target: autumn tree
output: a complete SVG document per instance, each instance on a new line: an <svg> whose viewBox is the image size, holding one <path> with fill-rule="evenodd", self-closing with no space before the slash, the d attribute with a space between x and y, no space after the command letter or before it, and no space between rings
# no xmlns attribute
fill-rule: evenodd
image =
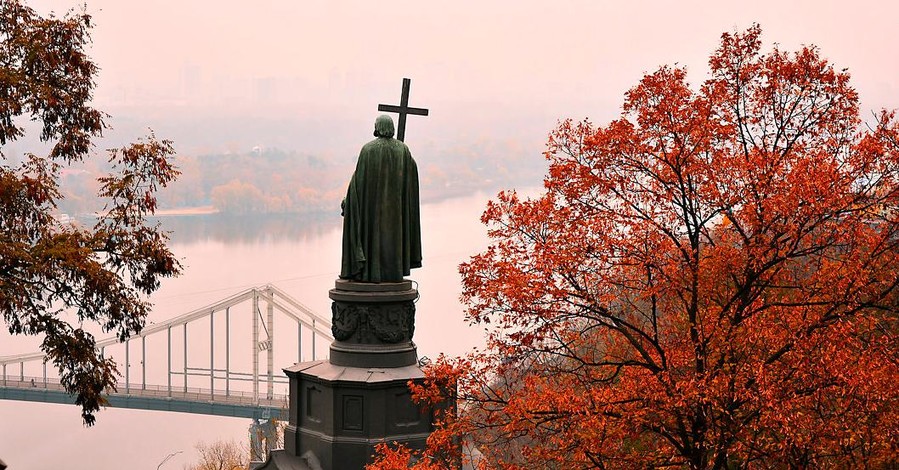
<svg viewBox="0 0 899 470"><path fill-rule="evenodd" d="M212 189L210 197L214 207L218 210L225 213L245 215L248 214L261 213L266 210L267 198L261 190L251 183L244 183L237 179L233 179L229 183L217 186Z"/></svg>
<svg viewBox="0 0 899 470"><path fill-rule="evenodd" d="M42 336L41 348L59 372L61 382L81 407L85 424L91 425L100 406L106 403L104 393L115 388L117 373L115 361L100 355L86 324L93 324L123 340L143 329L150 306L146 296L159 288L161 278L178 274L180 265L166 246L167 236L156 226L147 226L145 218L156 210L155 192L173 180L178 172L167 159L174 153L170 142L152 136L126 147L109 151L108 157L114 172L99 179L99 195L109 203L90 229L57 222L53 215L61 196L59 188L60 170L92 156L95 142L106 127L104 113L90 106L98 68L83 51L89 41L90 15L71 12L63 18L41 16L18 0L0 0L0 141L2 156L0 177L0 310L11 334ZM18 141L49 149L46 154L9 155L9 144ZM36 135L25 130L37 126Z"/></svg>
<svg viewBox="0 0 899 470"><path fill-rule="evenodd" d="M198 443L195 447L199 455L199 460L194 464L187 467L188 470L242 470L248 468L250 451L247 447L232 441L217 440L211 444L207 444L203 442Z"/></svg>
<svg viewBox="0 0 899 470"><path fill-rule="evenodd" d="M469 320L491 326L486 351L460 359L439 361L429 373L431 382L414 390L421 400L445 399L446 384L456 383L460 413L442 417L424 455L382 445L380 459L372 468L401 468L417 460L416 468L445 468L441 452L457 450L460 439L480 447L481 465L492 468L881 468L896 464L899 453L899 269L899 126L892 112L879 112L863 123L848 72L835 69L814 47L762 53L758 26L723 37L709 61L710 75L697 89L688 85L684 68L663 66L626 93L621 117L603 126L565 120L549 137L544 194L524 200L514 192L501 192L482 215L493 244L460 267Z"/></svg>

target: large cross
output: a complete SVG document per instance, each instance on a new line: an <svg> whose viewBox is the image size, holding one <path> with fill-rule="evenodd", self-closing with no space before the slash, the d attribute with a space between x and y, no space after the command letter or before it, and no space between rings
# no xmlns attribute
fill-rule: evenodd
<svg viewBox="0 0 899 470"><path fill-rule="evenodd" d="M378 106L378 111L397 113L399 114L399 120L397 132L397 140L404 141L406 118L407 114L426 116L428 115L428 109L422 108L412 108L408 106L409 92L411 81L409 78L404 78L403 81L400 106L380 104Z"/></svg>

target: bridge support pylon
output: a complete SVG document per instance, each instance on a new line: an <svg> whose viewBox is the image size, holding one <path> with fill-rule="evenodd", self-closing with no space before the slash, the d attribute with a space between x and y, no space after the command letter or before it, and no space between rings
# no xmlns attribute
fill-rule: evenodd
<svg viewBox="0 0 899 470"><path fill-rule="evenodd" d="M248 431L250 444L251 458L252 461L263 461L267 459L271 451L281 446L281 444L278 439L278 423L271 416L266 417L257 417L253 419Z"/></svg>

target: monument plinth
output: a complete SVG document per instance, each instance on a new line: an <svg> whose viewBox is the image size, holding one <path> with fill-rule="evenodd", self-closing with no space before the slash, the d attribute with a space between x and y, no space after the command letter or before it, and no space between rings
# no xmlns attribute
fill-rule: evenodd
<svg viewBox="0 0 899 470"><path fill-rule="evenodd" d="M416 348L412 340L414 331L415 303L418 297L418 291L412 287L412 281L380 283L364 283L338 279L328 296L332 299L332 333L335 340L330 347L330 362L335 365L357 367L401 367L417 364Z"/></svg>
<svg viewBox="0 0 899 470"><path fill-rule="evenodd" d="M376 444L383 442L398 442L415 449L423 449L431 429L430 411L419 407L412 400L408 385L409 381L420 381L425 377L418 366L416 348L413 342L415 305L418 293L410 281L383 283L367 283L339 280L329 294L332 301L332 331L335 338L330 347L330 360L301 363L284 370L290 379L290 404L289 423L285 431L285 452L315 463L323 469L361 468L370 461Z"/></svg>

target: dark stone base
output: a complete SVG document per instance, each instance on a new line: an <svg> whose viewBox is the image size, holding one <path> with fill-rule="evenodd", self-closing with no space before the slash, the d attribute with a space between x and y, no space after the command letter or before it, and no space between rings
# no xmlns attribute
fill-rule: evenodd
<svg viewBox="0 0 899 470"><path fill-rule="evenodd" d="M423 383L424 375L418 366L416 346L413 342L415 305L418 294L410 281L391 283L360 283L339 279L328 295L332 300L332 332L335 339L330 348L330 360L300 363L284 370L290 381L289 423L285 430L285 450L267 463L265 468L285 468L288 464L297 466L289 468L360 469L371 462L377 443L400 442L413 449L424 449L432 427L431 410L422 408L412 401L409 382Z"/></svg>
<svg viewBox="0 0 899 470"><path fill-rule="evenodd" d="M421 408L412 401L408 385L409 380L421 383L424 376L417 366L386 368L365 368L338 366L326 361L315 361L298 364L284 371L290 379L290 411L289 424L285 430L285 453L317 461L323 469L360 469L372 461L375 445L382 442L400 442L414 449L423 449L432 426L430 410Z"/></svg>
<svg viewBox="0 0 899 470"><path fill-rule="evenodd" d="M334 342L330 347L330 361L332 365L340 366L355 367L359 366L385 368L393 368L417 364L417 350L414 343L410 342L401 348L393 347L387 348L375 346L365 347L349 347Z"/></svg>
<svg viewBox="0 0 899 470"><path fill-rule="evenodd" d="M335 340L331 345L330 360L333 365L352 367L402 367L417 364L416 348L413 342L415 305L418 293L410 281L390 283L361 283L339 279L328 295L332 300L332 330Z"/></svg>

